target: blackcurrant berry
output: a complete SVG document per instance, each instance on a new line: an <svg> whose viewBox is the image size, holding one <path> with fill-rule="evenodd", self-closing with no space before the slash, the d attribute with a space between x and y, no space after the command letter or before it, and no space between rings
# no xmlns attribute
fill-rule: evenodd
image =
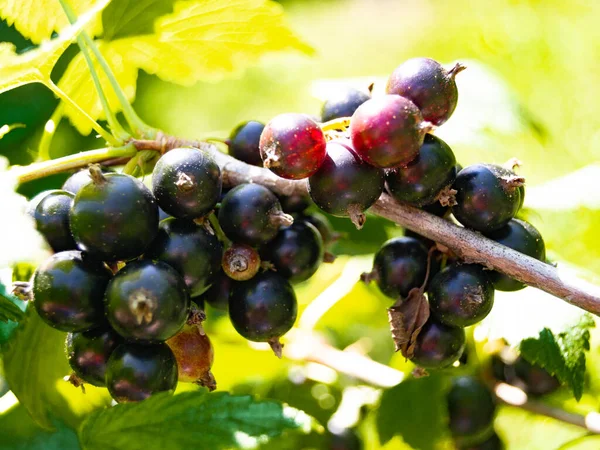
<svg viewBox="0 0 600 450"><path fill-rule="evenodd" d="M359 228L364 224L365 218L364 212L377 201L383 192L384 178L383 171L363 162L352 149L348 141L332 141L327 144L327 157L317 172L309 178L308 188L310 196L317 206L329 214L342 217L350 217L355 225Z"/></svg>
<svg viewBox="0 0 600 450"><path fill-rule="evenodd" d="M286 278L292 283L304 281L311 277L317 270L323 260L324 249L322 239L317 229L309 223L304 221L297 221L289 227L282 229L275 238L261 250L263 259L272 263L278 274Z"/></svg>
<svg viewBox="0 0 600 450"><path fill-rule="evenodd" d="M206 154L201 150L193 148L177 148L169 151L159 159L153 171L152 178L152 189L159 206L166 212L175 217L185 219L192 219L202 217L212 211L220 198L222 187L222 180L219 166Z"/></svg>
<svg viewBox="0 0 600 450"><path fill-rule="evenodd" d="M428 290L428 297L431 311L439 321L447 325L461 327L469 326L479 322L488 315L492 308L494 301L494 289L493 284L481 266L477 265L460 265L456 264L447 267L436 275L431 281Z"/></svg>
<svg viewBox="0 0 600 450"><path fill-rule="evenodd" d="M440 139L427 133L418 156L405 167L389 170L386 174L386 181L389 193L397 200L403 201L416 206L421 206L433 203L444 188L452 185L456 175L456 162L454 154L448 145Z"/></svg>
<svg viewBox="0 0 600 450"><path fill-rule="evenodd" d="M185 324L190 308L190 301L184 281L176 270L165 263L143 260L129 263L113 277L106 290L105 299L106 315L112 327L123 337L142 341L164 341L176 334Z"/></svg>
<svg viewBox="0 0 600 450"><path fill-rule="evenodd" d="M75 332L67 334L66 345L66 350L69 363L75 374L83 381L93 385L102 387L105 386L105 377L108 359L116 347L125 340L106 325L83 332Z"/></svg>
<svg viewBox="0 0 600 450"><path fill-rule="evenodd" d="M447 400L449 423L450 430L453 435L459 437L476 435L483 432L492 425L496 409L496 405L492 394L485 384L471 376L461 376L453 379L447 396Z"/></svg>
<svg viewBox="0 0 600 450"><path fill-rule="evenodd" d="M414 363L427 369L437 369L446 367L451 365L460 358L464 350L466 342L466 336L463 328L453 327L442 324L432 317L430 317L417 336L414 355L409 359Z"/></svg>
<svg viewBox="0 0 600 450"><path fill-rule="evenodd" d="M229 306L229 298L234 282L234 281L221 270L217 275L215 280L209 289L201 297L204 302L208 303L211 307L221 311L227 311Z"/></svg>
<svg viewBox="0 0 600 450"><path fill-rule="evenodd" d="M325 158L326 152L326 142L323 132L318 124L305 114L287 113L276 116L265 126L260 139L260 152L264 167L268 168L280 177L290 179L302 179L310 176L317 171Z"/></svg>
<svg viewBox="0 0 600 450"><path fill-rule="evenodd" d="M547 371L543 368L532 364L527 361L520 355L515 362L514 367L516 377L524 384L524 389L529 395L536 396L542 396L551 393L560 387L560 382Z"/></svg>
<svg viewBox="0 0 600 450"><path fill-rule="evenodd" d="M114 350L109 359L106 374L106 384L109 391L114 400L120 403L141 401L158 392L174 390L177 384L178 375L176 358L170 348L165 343L149 344L123 343Z"/></svg>
<svg viewBox="0 0 600 450"><path fill-rule="evenodd" d="M269 189L257 184L242 184L232 189L222 201L218 216L221 227L226 236L233 241L250 245L260 245L273 239L282 225L289 225L294 221L290 216L282 212L281 205L277 198Z"/></svg>
<svg viewBox="0 0 600 450"><path fill-rule="evenodd" d="M83 169L76 172L69 177L63 184L61 189L71 193L75 195L81 190L81 188L92 181L89 170L87 169ZM105 167L100 166L100 170L104 173L114 172L112 169Z"/></svg>
<svg viewBox="0 0 600 450"><path fill-rule="evenodd" d="M374 280L385 295L394 299L406 298L412 289L421 287L425 281L428 261L428 249L418 240L411 237L398 237L386 241L375 255L373 267L371 273L363 275L363 280L368 282Z"/></svg>
<svg viewBox="0 0 600 450"><path fill-rule="evenodd" d="M322 121L325 122L339 118L351 117L359 106L369 100L370 96L366 93L354 88L349 87L348 89L341 90L331 97L326 100L322 107L321 113Z"/></svg>
<svg viewBox="0 0 600 450"><path fill-rule="evenodd" d="M428 58L413 58L403 63L394 70L389 79L386 88L386 93L400 95L412 101L421 111L424 119L438 126L445 122L454 112L458 98L458 93L455 81L455 76L466 67L457 64L451 69L447 71L437 62Z"/></svg>
<svg viewBox="0 0 600 450"><path fill-rule="evenodd" d="M248 121L240 124L233 130L228 140L229 154L235 158L246 163L257 166L262 167L263 163L260 154L259 145L261 133L265 127L263 123L256 121Z"/></svg>
<svg viewBox="0 0 600 450"><path fill-rule="evenodd" d="M215 278L221 264L222 246L218 239L203 227L197 225L193 222L181 219L176 219L171 217L162 221L159 226L159 231L156 238L144 254L145 258L163 261L178 271L184 280L191 296L197 296L206 291Z"/></svg>
<svg viewBox="0 0 600 450"><path fill-rule="evenodd" d="M416 158L424 139L425 133L431 130L431 124L424 122L420 111L410 100L396 95L386 95L371 99L361 105L351 118L350 129L353 147L362 159L375 167L384 168L391 168L404 166Z"/></svg>
<svg viewBox="0 0 600 450"><path fill-rule="evenodd" d="M458 444L457 446L458 450L505 450L505 445L495 432L493 434L482 442L477 444Z"/></svg>
<svg viewBox="0 0 600 450"><path fill-rule="evenodd" d="M305 210L311 205L310 197L307 195L294 194L290 196L278 195L278 198L281 204L283 212L291 214L303 212Z"/></svg>
<svg viewBox="0 0 600 450"><path fill-rule="evenodd" d="M229 277L237 281L245 281L254 277L258 272L261 266L261 258L256 249L244 244L234 244L224 252L221 264L223 272Z"/></svg>
<svg viewBox="0 0 600 450"><path fill-rule="evenodd" d="M520 187L523 183L523 179L512 172L500 166L484 164L477 164L465 168L458 173L453 187L457 191L456 198L457 204L453 206L452 211L456 219L465 226L485 233L494 231L506 225L517 213L520 205Z"/></svg>
<svg viewBox="0 0 600 450"><path fill-rule="evenodd" d="M324 247L327 247L340 237L334 231L329 221L325 215L319 213L313 212L314 213L298 215L296 220L303 221L311 224L318 230L323 242Z"/></svg>
<svg viewBox="0 0 600 450"><path fill-rule="evenodd" d="M112 275L111 271L102 263L91 259L80 251L65 251L53 255L36 269L33 279L33 287L34 305L41 319L51 326L62 331L84 331L92 328L103 322L103 294Z"/></svg>
<svg viewBox="0 0 600 450"><path fill-rule="evenodd" d="M177 361L178 371L178 380L181 382L197 382L201 383L212 367L214 360L214 350L209 338L197 325L186 325L182 330L166 342L171 349Z"/></svg>
<svg viewBox="0 0 600 450"><path fill-rule="evenodd" d="M493 232L485 235L489 238L501 244L544 262L546 258L545 244L541 235L537 229L527 222L517 219L513 219L503 227ZM491 270L488 274L493 282L496 289L503 291L516 291L524 288L526 285L501 273Z"/></svg>
<svg viewBox="0 0 600 450"><path fill-rule="evenodd" d="M108 261L127 260L137 257L147 248L157 234L158 228L158 207L149 189L139 180L129 175L113 173L102 174L97 167L91 167L90 172L94 181L85 185L76 196L69 216L71 232L80 249L89 253L95 257Z"/></svg>
<svg viewBox="0 0 600 450"><path fill-rule="evenodd" d="M36 228L44 237L54 252L76 249L76 244L71 234L69 223L69 212L73 202L74 196L72 193L62 190L47 191L43 198L35 198L31 201L38 203L31 206L30 212L36 223Z"/></svg>
<svg viewBox="0 0 600 450"><path fill-rule="evenodd" d="M269 342L275 348L278 344L278 339L291 329L296 319L298 306L295 293L289 282L282 276L274 272L267 271L256 276L251 280L234 284L229 300L229 313L232 324L239 334L249 340L259 342Z"/></svg>

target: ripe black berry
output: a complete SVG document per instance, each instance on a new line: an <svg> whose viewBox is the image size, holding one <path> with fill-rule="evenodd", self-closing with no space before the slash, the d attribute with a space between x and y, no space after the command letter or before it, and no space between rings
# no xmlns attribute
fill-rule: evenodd
<svg viewBox="0 0 600 450"><path fill-rule="evenodd" d="M223 311L227 311L229 306L229 298L235 280L233 280L220 270L211 286L201 297L203 301L207 303L213 308Z"/></svg>
<svg viewBox="0 0 600 450"><path fill-rule="evenodd" d="M481 266L477 265L451 265L440 272L432 279L428 289L428 295L431 311L439 321L447 325L461 327L469 326L479 322L488 315L492 308L494 301L494 288L492 282Z"/></svg>
<svg viewBox="0 0 600 450"><path fill-rule="evenodd" d="M523 179L512 172L500 166L484 164L476 164L461 170L457 176L453 187L457 190L456 199L457 204L453 206L452 211L456 219L465 226L485 233L489 233L506 225L517 213L520 205L520 188L523 183Z"/></svg>
<svg viewBox="0 0 600 450"><path fill-rule="evenodd" d="M259 144L261 134L265 126L263 123L256 121L248 121L240 124L233 130L228 140L229 154L235 158L246 163L257 166L262 167L263 163L260 155Z"/></svg>
<svg viewBox="0 0 600 450"><path fill-rule="evenodd" d="M392 168L406 165L417 157L426 132L431 130L431 124L424 122L420 111L410 100L396 95L386 95L371 99L361 105L352 116L350 130L353 146L357 153L363 160L376 167L383 168Z"/></svg>
<svg viewBox="0 0 600 450"><path fill-rule="evenodd" d="M276 116L266 125L261 135L260 144L260 152L264 167L268 168L280 177L290 179L302 179L310 176L317 171L325 158L326 150L326 142L323 132L318 124L305 114L289 113Z"/></svg>
<svg viewBox="0 0 600 450"><path fill-rule="evenodd" d="M456 437L471 436L482 432L492 425L496 409L495 401L490 391L485 384L473 377L469 376L461 376L453 379L447 397L449 424L450 432Z"/></svg>
<svg viewBox="0 0 600 450"><path fill-rule="evenodd" d="M501 244L527 255L542 261L546 260L545 244L542 237L537 229L527 222L517 219L513 219L503 227L485 236ZM493 282L496 289L503 291L516 291L524 288L526 285L501 273L491 270L488 274Z"/></svg>
<svg viewBox="0 0 600 450"><path fill-rule="evenodd" d="M456 176L456 162L454 154L448 145L440 139L427 133L418 156L405 167L391 170L386 173L386 181L389 193L396 199L417 206L421 206L433 203L444 188L452 184Z"/></svg>
<svg viewBox="0 0 600 450"><path fill-rule="evenodd" d="M158 235L145 253L145 258L163 261L178 271L183 278L191 296L196 296L201 294L208 288L215 278L221 264L222 246L218 239L203 227L197 225L193 222L181 219L167 218L160 223Z"/></svg>
<svg viewBox="0 0 600 450"><path fill-rule="evenodd" d="M92 181L89 170L87 169L83 169L76 172L69 177L63 184L61 189L74 194L75 196L81 189L81 188ZM104 173L114 172L109 168L100 166L100 170Z"/></svg>
<svg viewBox="0 0 600 450"><path fill-rule="evenodd" d="M41 319L51 326L62 331L84 331L92 328L103 322L103 295L106 287L112 275L111 271L102 263L91 259L79 251L65 251L53 255L38 267L33 278L33 287L34 305Z"/></svg>
<svg viewBox="0 0 600 450"><path fill-rule="evenodd" d="M218 214L219 222L226 236L233 241L250 245L260 245L273 239L282 225L290 225L294 219L282 212L281 206L277 198L269 189L257 184L242 184L232 189L223 200Z"/></svg>
<svg viewBox="0 0 600 450"><path fill-rule="evenodd" d="M261 250L263 259L272 263L278 274L288 279L291 283L295 283L307 280L316 272L322 261L324 252L322 239L317 229L309 223L304 221L297 221L289 227L282 229L275 238Z"/></svg>
<svg viewBox="0 0 600 450"><path fill-rule="evenodd" d="M178 371L178 381L183 382L199 382L201 383L212 367L214 360L214 351L210 340L206 334L196 325L186 325L182 330L166 342L171 349L177 361Z"/></svg>
<svg viewBox="0 0 600 450"><path fill-rule="evenodd" d="M105 376L108 359L116 347L123 342L123 338L106 325L83 332L68 333L66 341L66 350L69 363L76 375L83 381L96 386L105 386Z"/></svg>
<svg viewBox="0 0 600 450"><path fill-rule="evenodd" d="M234 244L224 252L221 264L223 272L229 277L237 281L245 281L254 277L258 272L261 266L261 258L256 249L244 244Z"/></svg>
<svg viewBox="0 0 600 450"><path fill-rule="evenodd" d="M548 394L554 391L560 387L560 382L547 371L543 368L532 364L527 361L520 355L514 363L515 376L524 384L523 388L529 395L536 396L540 396Z"/></svg>
<svg viewBox="0 0 600 450"><path fill-rule="evenodd" d="M459 359L463 353L466 342L466 336L463 328L453 327L445 325L440 323L431 316L419 333L416 342L414 354L410 359L412 362L427 369L437 369L446 367L451 365Z"/></svg>
<svg viewBox="0 0 600 450"><path fill-rule="evenodd" d="M232 324L239 334L249 340L259 342L269 342L275 349L278 344L278 339L291 329L297 316L297 302L295 292L288 281L276 272L266 271L248 281L236 283L232 290L229 301L229 313Z"/></svg>
<svg viewBox="0 0 600 450"><path fill-rule="evenodd" d="M30 212L36 223L36 228L44 237L54 252L75 249L76 244L71 234L69 223L69 212L73 202L74 196L72 193L62 190L55 190L51 191L47 191L43 197L32 199L36 204L31 206Z"/></svg>
<svg viewBox="0 0 600 450"><path fill-rule="evenodd" d="M185 219L192 219L201 217L212 211L220 198L222 186L222 180L219 166L206 154L200 150L193 148L178 148L168 152L159 159L153 171L152 180L152 189L159 206L167 213L175 217Z"/></svg>
<svg viewBox="0 0 600 450"><path fill-rule="evenodd" d="M190 301L184 281L175 269L165 263L143 260L129 263L113 277L106 290L105 297L106 315L112 327L125 338L146 341L164 341L176 334L184 325L188 316Z"/></svg>
<svg viewBox="0 0 600 450"><path fill-rule="evenodd" d="M331 97L326 100L322 107L321 114L322 122L326 122L338 118L351 117L359 106L371 98L367 93L366 93L354 88L346 88L348 89L341 90Z"/></svg>
<svg viewBox="0 0 600 450"><path fill-rule="evenodd" d="M278 195L278 198L281 204L283 212L291 214L303 212L305 210L311 205L310 197L307 195L294 194L290 196Z"/></svg>
<svg viewBox="0 0 600 450"><path fill-rule="evenodd" d="M394 70L389 79L386 88L386 93L400 95L412 101L421 111L424 119L438 126L445 122L453 114L458 98L458 93L454 77L466 67L457 64L449 71L445 70L438 62L428 58L413 58L403 63Z"/></svg>
<svg viewBox="0 0 600 450"><path fill-rule="evenodd" d="M320 213L314 212L309 214L302 214L297 216L296 220L300 221L304 221L311 224L318 230L323 242L324 247L326 248L336 240L340 237L334 231L329 221L326 216Z"/></svg>
<svg viewBox="0 0 600 450"><path fill-rule="evenodd" d="M149 344L123 343L114 350L109 359L106 374L106 384L109 391L114 400L120 403L141 401L158 392L174 390L177 384L178 373L176 360L172 351L165 343Z"/></svg>
<svg viewBox="0 0 600 450"><path fill-rule="evenodd" d="M364 212L377 201L383 191L384 179L383 171L363 162L352 149L348 141L332 141L327 144L327 157L317 172L309 178L308 188L310 196L317 206L329 214L342 217L350 217L355 225L359 228L364 224L365 218Z"/></svg>
<svg viewBox="0 0 600 450"><path fill-rule="evenodd" d="M374 260L373 268L370 274L363 275L363 279L368 282L374 280L385 295L394 299L401 297L406 298L412 289L421 287L425 281L428 261L428 251L423 244L413 237L396 237L385 242L376 254Z"/></svg>
<svg viewBox="0 0 600 450"><path fill-rule="evenodd" d="M71 231L79 248L100 259L108 261L128 260L140 255L154 239L158 230L158 207L149 189L140 181L129 175L113 173L102 174L96 166L89 169L94 181L83 187L76 196L69 217Z"/></svg>

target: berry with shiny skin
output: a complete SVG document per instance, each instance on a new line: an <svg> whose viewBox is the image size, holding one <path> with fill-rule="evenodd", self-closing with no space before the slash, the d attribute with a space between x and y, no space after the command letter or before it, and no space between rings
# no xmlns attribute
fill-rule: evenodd
<svg viewBox="0 0 600 450"><path fill-rule="evenodd" d="M431 281L428 290L428 296L431 311L439 321L447 325L459 327L466 327L479 322L485 318L491 310L494 302L494 289L493 284L481 266L472 264L455 264L447 267L436 275Z"/></svg>
<svg viewBox="0 0 600 450"><path fill-rule="evenodd" d="M308 116L304 114L286 113L277 116L267 123L261 135L260 142L260 152L264 167L268 168L278 176L288 179L301 179L309 177L318 170L326 156L326 143L324 134L319 125Z"/></svg>
<svg viewBox="0 0 600 450"><path fill-rule="evenodd" d="M311 224L318 230L323 242L324 247L326 248L336 240L340 237L334 231L329 221L326 216L320 213L316 212L312 212L309 214L302 214L297 216L296 220L300 221L304 221Z"/></svg>
<svg viewBox="0 0 600 450"><path fill-rule="evenodd" d="M282 207L282 210L286 213L291 214L296 213L300 213L307 209L311 205L311 201L308 195L294 194L290 196L281 195L277 195Z"/></svg>
<svg viewBox="0 0 600 450"><path fill-rule="evenodd" d="M421 206L433 203L444 188L452 185L456 176L456 159L450 147L442 140L432 135L427 134L418 156L405 167L389 170L386 174L386 183L389 192L396 200L406 202L415 206Z"/></svg>
<svg viewBox="0 0 600 450"><path fill-rule="evenodd" d="M157 237L145 253L145 258L155 260L163 261L178 271L183 278L191 296L198 296L208 289L219 271L223 248L217 237L207 231L204 227L197 225L193 222L181 219L167 218L160 223Z"/></svg>
<svg viewBox="0 0 600 450"><path fill-rule="evenodd" d="M44 262L36 269L33 279L33 289L34 305L41 319L49 325L61 331L84 331L92 328L103 322L104 311L103 306L103 294L112 276L112 272L102 263L91 258L79 251L64 251L53 255Z"/></svg>
<svg viewBox="0 0 600 450"><path fill-rule="evenodd" d="M387 296L394 299L406 298L412 289L421 287L425 281L428 261L428 250L420 241L412 237L398 237L386 241L375 255L372 272L366 275L365 281L375 280L380 290Z"/></svg>
<svg viewBox="0 0 600 450"><path fill-rule="evenodd" d="M202 217L212 211L221 197L222 183L220 168L207 154L200 150L192 148L177 148L169 151L158 160L152 174L152 190L158 204L165 212L175 217L185 219L193 219Z"/></svg>
<svg viewBox="0 0 600 450"><path fill-rule="evenodd" d="M483 432L492 425L496 410L496 405L492 394L487 386L477 379L471 376L461 376L453 379L451 386L447 396L447 402L449 422L449 427L452 434L459 437L476 435Z"/></svg>
<svg viewBox="0 0 600 450"><path fill-rule="evenodd" d="M261 134L265 127L263 123L252 120L239 124L232 132L228 140L229 154L239 160L255 166L263 167L263 163L260 155L259 144Z"/></svg>
<svg viewBox="0 0 600 450"><path fill-rule="evenodd" d="M414 58L406 61L395 69L388 80L386 88L386 93L400 95L412 101L420 109L424 119L438 126L447 121L455 110L458 98L458 92L455 81L455 76L466 67L456 64L452 69L447 70L433 59L425 58Z"/></svg>
<svg viewBox="0 0 600 450"><path fill-rule="evenodd" d="M74 194L75 195L80 191L82 187L86 185L92 181L89 170L87 169L83 169L76 172L69 177L62 185L61 189ZM113 170L107 167L100 166L100 170L104 173L114 172Z"/></svg>
<svg viewBox="0 0 600 450"><path fill-rule="evenodd" d="M106 316L112 327L122 336L128 339L149 342L165 341L176 334L185 324L190 308L190 299L184 281L175 269L163 262L156 262L145 260L140 260L128 264L115 275L107 287L105 294Z"/></svg>
<svg viewBox="0 0 600 450"><path fill-rule="evenodd" d="M519 209L523 179L507 169L497 165L479 164L466 167L459 172L453 186L456 191L456 200L457 204L452 207L452 211L456 219L466 227L485 233L491 232L503 227L515 216Z"/></svg>
<svg viewBox="0 0 600 450"><path fill-rule="evenodd" d="M109 326L102 326L87 331L68 333L66 340L66 350L69 363L77 377L86 382L92 385L101 387L105 386L105 377L108 360L114 349L125 340L115 332Z"/></svg>
<svg viewBox="0 0 600 450"><path fill-rule="evenodd" d="M487 237L495 241L512 249L542 261L546 259L545 243L541 235L537 229L527 222L519 219L513 219L503 227L491 233L486 234ZM487 273L493 282L495 288L501 291L515 291L523 289L526 285L508 276L496 271L491 271Z"/></svg>
<svg viewBox="0 0 600 450"><path fill-rule="evenodd" d="M351 118L350 131L353 147L359 156L366 162L376 167L383 168L393 168L406 165L416 158L423 143L425 134L432 129L430 122L425 122L417 106L408 99L395 95L387 95L371 99L361 105Z"/></svg>
<svg viewBox="0 0 600 450"><path fill-rule="evenodd" d="M158 231L158 207L150 190L139 180L129 175L114 173L102 174L98 168L93 166L90 170L93 182L87 184L79 191L74 200L69 217L71 232L79 248L97 258L106 261L129 260L139 256L152 242Z"/></svg>
<svg viewBox="0 0 600 450"><path fill-rule="evenodd" d="M74 196L72 193L62 190L47 191L43 198L35 198L31 201L37 204L31 204L30 213L35 221L37 230L42 234L54 252L76 249L76 244L71 234L69 223L69 212L73 202Z"/></svg>
<svg viewBox="0 0 600 450"><path fill-rule="evenodd" d="M416 342L414 354L410 359L413 363L426 369L438 369L450 366L460 358L464 350L466 343L466 336L463 328L453 327L439 323L435 318L430 317L419 333Z"/></svg>
<svg viewBox="0 0 600 450"><path fill-rule="evenodd" d="M221 264L221 268L226 275L236 281L245 281L254 277L258 272L261 267L261 258L257 250L245 244L233 244L224 252Z"/></svg>
<svg viewBox="0 0 600 450"><path fill-rule="evenodd" d="M232 189L222 201L218 216L219 222L223 231L229 239L235 242L247 244L252 246L264 244L274 238L282 225L290 225L294 220L290 216L282 212L281 205L275 194L265 187L257 184L242 184Z"/></svg>
<svg viewBox="0 0 600 450"><path fill-rule="evenodd" d="M143 401L155 393L174 390L177 384L178 374L176 357L166 343L149 344L123 343L114 350L109 359L106 374L106 385L113 399L119 403Z"/></svg>
<svg viewBox="0 0 600 450"><path fill-rule="evenodd" d="M186 325L181 331L166 342L171 349L177 361L178 371L178 380L181 382L201 382L210 370L214 361L214 349L208 336L196 325Z"/></svg>
<svg viewBox="0 0 600 450"><path fill-rule="evenodd" d="M351 117L359 106L361 105L371 98L367 93L351 87L349 87L337 92L325 101L322 107L321 114L322 122L325 122L340 118Z"/></svg>
<svg viewBox="0 0 600 450"><path fill-rule="evenodd" d="M377 201L383 192L384 178L383 171L363 162L353 150L348 141L332 141L327 144L327 157L317 172L309 178L308 186L309 194L316 205L324 211L335 216L344 217L350 217L354 224L359 228L364 224L365 218L364 212Z"/></svg>
<svg viewBox="0 0 600 450"><path fill-rule="evenodd" d="M286 228L283 228L273 240L261 250L263 259L272 263L277 273L288 279L292 283L296 283L304 281L311 277L317 270L323 260L324 249L322 239L318 230L312 225L305 221L298 221Z"/></svg>
<svg viewBox="0 0 600 450"><path fill-rule="evenodd" d="M221 270L220 270L211 286L201 297L204 302L209 304L211 307L221 311L228 311L230 294L235 282Z"/></svg>

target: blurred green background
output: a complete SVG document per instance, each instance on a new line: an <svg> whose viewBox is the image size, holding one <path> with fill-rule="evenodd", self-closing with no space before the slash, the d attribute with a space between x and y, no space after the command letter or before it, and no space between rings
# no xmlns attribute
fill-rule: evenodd
<svg viewBox="0 0 600 450"><path fill-rule="evenodd" d="M140 72L135 108L148 123L176 135L195 138L226 137L238 122L251 119L266 121L278 113L294 111L318 115L324 92L346 82L364 88L373 80L378 86L405 59L423 55L447 64L459 59L470 68L459 76L459 105L455 116L437 132L446 139L463 165L481 161L501 163L516 155L523 163L521 173L526 176L532 195L526 199L527 218L542 231L552 260L576 266L579 273L593 279L600 274L600 199L596 162L600 155L600 42L598 1L519 0L470 1L350 0L302 1L282 1L292 28L318 51L313 58L292 54L272 54L238 78L186 87L172 85ZM306 365L275 360L268 352L252 350L215 311L209 311L209 331L215 336L216 356L215 374L221 388L279 398L310 413L325 425L339 404L343 389L357 384L355 380L312 370ZM410 369L398 355L394 356L384 311L389 304L375 289L357 285L349 292L340 294L339 303L319 322L318 327L335 347L343 348L352 344L378 361L409 373ZM51 94L40 85L30 85L0 96L0 124L26 123L28 128L16 130L0 141L0 152L14 164L26 164L34 159L42 128L56 104ZM564 443L584 434L583 430L505 407L497 420L498 429L510 449L557 449ZM297 288L303 309L346 270L369 269L371 254L384 239L400 231L372 217L370 226L356 237L366 244L349 250L364 257L343 256L333 265L321 269L315 278ZM93 137L81 137L63 120L51 148L52 158L97 146ZM399 437L381 446L367 405L359 428L366 449L408 449ZM11 446L6 434L19 422L24 436L36 437L39 432L16 407L0 418L0 440ZM598 409L597 395L592 390L578 406L566 400L568 395L558 394L555 401L580 412ZM561 183L550 191L545 183L591 165L591 176L575 176L576 182ZM60 176L20 187L27 196L63 182ZM0 26L0 40L11 40L24 50L29 44L4 24ZM531 293L529 289L509 300L516 303ZM592 350L592 377L600 355ZM74 426L82 407L73 416L62 420Z"/></svg>

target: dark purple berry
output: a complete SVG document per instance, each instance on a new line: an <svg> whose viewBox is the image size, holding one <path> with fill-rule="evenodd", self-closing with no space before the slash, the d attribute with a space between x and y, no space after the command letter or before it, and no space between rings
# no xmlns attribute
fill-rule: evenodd
<svg viewBox="0 0 600 450"><path fill-rule="evenodd" d="M106 384L110 393L114 400L120 403L143 401L155 393L174 390L177 384L178 372L176 358L166 343L149 344L123 343L114 350L108 362L106 377Z"/></svg>
<svg viewBox="0 0 600 450"><path fill-rule="evenodd" d="M503 227L493 232L485 235L495 241L512 249L542 261L546 259L545 243L539 231L527 222L517 219L512 219ZM496 271L491 271L487 273L493 282L495 288L502 291L516 291L525 288L526 285L508 276Z"/></svg>
<svg viewBox="0 0 600 450"><path fill-rule="evenodd" d="M178 271L185 282L191 296L201 295L211 284L219 271L223 249L221 244L217 238L203 227L197 225L193 222L181 219L170 218L161 221L157 237L145 253L145 258L163 261Z"/></svg>
<svg viewBox="0 0 600 450"><path fill-rule="evenodd" d="M355 225L359 228L364 224L365 218L364 212L375 203L383 191L384 179L383 171L363 162L352 149L347 141L332 141L327 144L327 157L318 171L309 178L308 188L310 196L317 206L327 213L341 217L350 217Z"/></svg>
<svg viewBox="0 0 600 450"><path fill-rule="evenodd" d="M113 277L106 290L105 299L106 316L112 327L122 336L128 339L151 342L164 341L176 334L185 324L190 308L190 299L184 282L177 271L165 263L143 260L129 263Z"/></svg>
<svg viewBox="0 0 600 450"><path fill-rule="evenodd" d="M229 306L229 299L232 288L233 288L234 280L229 277L221 270L217 275L215 280L212 285L201 297L204 302L208 303L211 307L221 311L227 311Z"/></svg>
<svg viewBox="0 0 600 450"><path fill-rule="evenodd" d="M322 122L325 122L340 118L351 117L359 106L369 100L370 96L366 93L357 89L349 87L338 92L326 100L322 107L321 114Z"/></svg>
<svg viewBox="0 0 600 450"><path fill-rule="evenodd" d="M105 377L108 359L116 347L123 342L123 338L106 325L83 332L75 332L67 334L66 345L66 350L69 363L75 374L83 381L92 385L101 387L105 386Z"/></svg>
<svg viewBox="0 0 600 450"><path fill-rule="evenodd" d="M453 327L445 325L440 323L431 316L419 333L416 342L414 353L410 360L417 365L427 369L440 369L451 365L457 361L461 356L464 350L466 342L466 336L463 328Z"/></svg>
<svg viewBox="0 0 600 450"><path fill-rule="evenodd" d="M457 204L453 206L452 211L456 219L466 227L486 233L494 231L504 226L515 216L519 209L521 196L520 187L523 183L523 179L512 172L500 166L484 164L476 164L465 168L459 172L453 186L456 191L456 200Z"/></svg>
<svg viewBox="0 0 600 450"><path fill-rule="evenodd" d="M323 132L318 124L305 114L287 113L276 116L265 126L260 139L260 152L264 167L268 168L280 177L288 179L301 179L309 177L318 170L326 155L326 142Z"/></svg>
<svg viewBox="0 0 600 450"><path fill-rule="evenodd" d="M41 198L36 197L31 201L37 204L31 204L30 212L36 223L36 228L44 237L54 252L76 249L76 244L71 234L69 223L69 212L73 202L74 196L72 193L62 190L49 191Z"/></svg>
<svg viewBox="0 0 600 450"><path fill-rule="evenodd" d="M451 70L446 70L437 61L427 58L413 58L403 63L394 70L389 79L386 88L386 93L400 95L412 101L421 111L424 119L438 126L447 121L454 111L458 100L458 93L455 81L455 76L466 67L456 64Z"/></svg>
<svg viewBox="0 0 600 450"><path fill-rule="evenodd" d="M158 231L158 206L149 189L139 180L129 175L113 173L102 174L98 168L92 167L90 171L94 180L83 187L75 197L69 218L71 231L79 248L95 257L107 261L128 260L141 255L154 239Z"/></svg>
<svg viewBox="0 0 600 450"><path fill-rule="evenodd" d="M534 365L525 360L522 356L519 356L514 365L515 374L518 379L522 381L524 390L530 395L535 396L540 396L548 394L554 391L560 387L560 382L546 370L540 366Z"/></svg>
<svg viewBox="0 0 600 450"><path fill-rule="evenodd" d="M69 177L63 184L61 189L71 193L75 195L81 190L81 188L92 181L89 170L87 169L83 169L76 172ZM104 173L114 172L112 169L105 167L100 166L100 170Z"/></svg>
<svg viewBox="0 0 600 450"><path fill-rule="evenodd" d="M221 228L228 238L235 242L251 245L260 245L269 241L275 237L280 227L291 224L293 219L282 211L280 203L276 196L267 188L257 184L242 184L232 189L223 199L218 216Z"/></svg>
<svg viewBox="0 0 600 450"><path fill-rule="evenodd" d="M428 122L424 122L420 111L410 100L396 95L386 95L371 99L361 105L352 116L350 127L353 147L359 156L368 163L378 168L393 168L406 165L417 157L426 133L431 130L431 126Z"/></svg>
<svg viewBox="0 0 600 450"><path fill-rule="evenodd" d="M258 272L261 267L261 258L256 249L244 244L232 244L224 253L221 263L221 267L224 273L230 278L237 281L246 281L254 277Z"/></svg>
<svg viewBox="0 0 600 450"><path fill-rule="evenodd" d="M461 376L453 379L447 398L449 425L450 430L453 436L458 437L472 436L483 432L492 426L496 410L496 406L493 395L488 387L477 379L471 376Z"/></svg>
<svg viewBox="0 0 600 450"><path fill-rule="evenodd" d="M212 211L219 200L221 195L222 183L220 168L208 155L199 149L191 148L177 148L169 151L159 159L153 171L152 180L153 193L160 207L167 213L175 217L185 219L193 219L202 217Z"/></svg>
<svg viewBox="0 0 600 450"><path fill-rule="evenodd" d="M481 266L477 265L451 265L440 272L431 280L428 290L428 297L431 311L439 321L447 325L459 327L466 327L479 322L485 318L491 310L494 302L494 289L493 284Z"/></svg>
<svg viewBox="0 0 600 450"><path fill-rule="evenodd" d="M386 181L388 190L395 199L417 206L427 205L434 202L442 190L452 184L456 176L456 162L454 154L448 145L440 139L427 133L418 156L405 167L389 170L386 174Z"/></svg>
<svg viewBox="0 0 600 450"><path fill-rule="evenodd" d="M311 205L311 201L308 195L294 194L290 196L278 195L278 198L281 204L282 210L286 213L291 214L296 213L300 213L307 209Z"/></svg>
<svg viewBox="0 0 600 450"><path fill-rule="evenodd" d="M229 154L235 158L246 163L257 166L262 167L263 163L260 155L259 144L261 134L265 126L263 123L256 121L248 121L240 124L233 130L228 140Z"/></svg>
<svg viewBox="0 0 600 450"><path fill-rule="evenodd" d="M49 325L62 331L84 331L92 328L102 323L104 314L103 303L103 294L112 275L111 271L101 262L91 259L80 251L65 251L53 255L39 266L34 273L33 282L33 289L34 305L41 319Z"/></svg>
<svg viewBox="0 0 600 450"><path fill-rule="evenodd" d="M296 219L300 221L304 221L311 224L318 230L323 242L324 247L327 248L331 244L338 238L326 216L318 212L314 212L314 213L298 215Z"/></svg>

